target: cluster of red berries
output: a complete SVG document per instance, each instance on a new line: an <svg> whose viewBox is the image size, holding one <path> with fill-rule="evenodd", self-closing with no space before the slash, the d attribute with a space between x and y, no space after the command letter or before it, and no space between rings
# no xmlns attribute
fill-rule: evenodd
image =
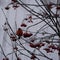
<svg viewBox="0 0 60 60"><path fill-rule="evenodd" d="M37 47L40 48L46 44L42 43L35 43L37 44L30 43L30 47L35 48Z"/></svg>
<svg viewBox="0 0 60 60"><path fill-rule="evenodd" d="M54 49L54 50L58 48L54 45L47 46L50 48Z"/></svg>
<svg viewBox="0 0 60 60"><path fill-rule="evenodd" d="M11 6L15 9L19 7L20 4L19 4L17 0L10 0L13 2L9 4L14 6ZM4 8L7 10L11 9L10 8L9 5L6 7Z"/></svg>
<svg viewBox="0 0 60 60"><path fill-rule="evenodd" d="M22 22L21 27L26 27L27 26L24 22L23 24Z"/></svg>
<svg viewBox="0 0 60 60"><path fill-rule="evenodd" d="M50 48L46 48L44 49L47 53L52 52L54 51L50 50Z"/></svg>
<svg viewBox="0 0 60 60"><path fill-rule="evenodd" d="M33 34L26 32L23 33L23 30L20 28L18 28L17 32L16 30L16 34L18 37L19 40L22 35L25 39L26 38L32 36ZM12 41L17 41L17 39L15 35L11 34L10 33L10 37Z"/></svg>
<svg viewBox="0 0 60 60"><path fill-rule="evenodd" d="M29 22L29 23L34 21L32 21L32 16L28 16L30 17L23 19L25 20ZM27 27L27 26L24 22L23 24L22 22L21 27Z"/></svg>
<svg viewBox="0 0 60 60"><path fill-rule="evenodd" d="M52 44L53 45L49 45L48 48L44 48L44 49L47 53L52 52L54 51L52 50L58 50L58 55L60 55L59 50L60 52L60 47L57 46Z"/></svg>
<svg viewBox="0 0 60 60"><path fill-rule="evenodd" d="M16 30L16 35L21 37L22 36L26 38L27 37L29 37L33 35L30 33L26 33L28 32L23 33L23 30L20 28L18 28L17 32Z"/></svg>

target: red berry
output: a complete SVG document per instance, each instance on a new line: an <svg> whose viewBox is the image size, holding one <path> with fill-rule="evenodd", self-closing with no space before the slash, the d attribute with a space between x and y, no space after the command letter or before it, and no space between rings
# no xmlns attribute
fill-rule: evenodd
<svg viewBox="0 0 60 60"><path fill-rule="evenodd" d="M30 43L30 47L35 48L37 47L32 43Z"/></svg>
<svg viewBox="0 0 60 60"><path fill-rule="evenodd" d="M50 45L49 48L56 49L57 49L57 47L53 45Z"/></svg>
<svg viewBox="0 0 60 60"><path fill-rule="evenodd" d="M27 32L23 34L23 37L26 37L24 38L29 37L33 35L31 33L27 33Z"/></svg>
<svg viewBox="0 0 60 60"><path fill-rule="evenodd" d="M18 36L22 36L23 34L23 32L21 28L18 28L17 32L16 30L16 35Z"/></svg>
<svg viewBox="0 0 60 60"><path fill-rule="evenodd" d="M17 50L18 50L18 47L15 47L12 49Z"/></svg>
<svg viewBox="0 0 60 60"><path fill-rule="evenodd" d="M40 48L41 47L45 45L44 43L36 43L35 46Z"/></svg>
<svg viewBox="0 0 60 60"><path fill-rule="evenodd" d="M13 8L15 9L19 7L17 4L12 6L14 7Z"/></svg>
<svg viewBox="0 0 60 60"><path fill-rule="evenodd" d="M26 27L27 25L23 23L22 22L21 27Z"/></svg>
<svg viewBox="0 0 60 60"><path fill-rule="evenodd" d="M59 17L59 14L54 14L55 17Z"/></svg>
<svg viewBox="0 0 60 60"><path fill-rule="evenodd" d="M32 17L33 16L30 16L28 17L29 21L27 22L32 22L33 24Z"/></svg>
<svg viewBox="0 0 60 60"><path fill-rule="evenodd" d="M48 48L43 49L48 53L50 52L54 52Z"/></svg>
<svg viewBox="0 0 60 60"><path fill-rule="evenodd" d="M57 47L57 50L60 51L60 47Z"/></svg>
<svg viewBox="0 0 60 60"><path fill-rule="evenodd" d="M45 42L49 44L50 44L50 43L47 39Z"/></svg>
<svg viewBox="0 0 60 60"><path fill-rule="evenodd" d="M17 0L12 0L13 2L17 2Z"/></svg>
<svg viewBox="0 0 60 60"><path fill-rule="evenodd" d="M58 52L59 57L60 56L60 52Z"/></svg>
<svg viewBox="0 0 60 60"><path fill-rule="evenodd" d="M31 17L33 16L29 16L29 19L33 18Z"/></svg>
<svg viewBox="0 0 60 60"><path fill-rule="evenodd" d="M50 4L47 6L49 10L50 9L52 8L52 4Z"/></svg>
<svg viewBox="0 0 60 60"><path fill-rule="evenodd" d="M33 24L33 21L31 20L27 22L30 22L28 23L32 22Z"/></svg>
<svg viewBox="0 0 60 60"><path fill-rule="evenodd" d="M34 42L34 39L32 39L31 42Z"/></svg>
<svg viewBox="0 0 60 60"><path fill-rule="evenodd" d="M44 46L45 44L44 43L40 43L40 46Z"/></svg>
<svg viewBox="0 0 60 60"><path fill-rule="evenodd" d="M56 9L60 10L60 6L59 5Z"/></svg>
<svg viewBox="0 0 60 60"><path fill-rule="evenodd" d="M39 43L38 43L34 45L37 47L41 47Z"/></svg>
<svg viewBox="0 0 60 60"><path fill-rule="evenodd" d="M5 7L6 10L9 10L10 7L6 6L8 7Z"/></svg>
<svg viewBox="0 0 60 60"><path fill-rule="evenodd" d="M28 18L23 19L26 20L28 20Z"/></svg>

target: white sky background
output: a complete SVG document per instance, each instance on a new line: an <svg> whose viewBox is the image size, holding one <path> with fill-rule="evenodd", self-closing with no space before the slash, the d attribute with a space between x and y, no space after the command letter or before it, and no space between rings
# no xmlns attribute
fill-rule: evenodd
<svg viewBox="0 0 60 60"><path fill-rule="evenodd" d="M26 17L26 15L28 12L21 7L20 6L17 10L17 14L16 18L18 19L16 19L18 26L19 28L20 26L20 25L24 17ZM6 15L8 18L9 22L12 27L13 29L14 27L14 21L15 17L14 19L15 13L16 12L12 7L8 12L4 9L4 11ZM0 10L0 40L1 38L0 43L3 44L1 43L3 40L4 32L2 26L5 22L5 18L3 13L1 9ZM4 8L5 6L10 3L10 0L0 0L0 8ZM53 60L58 60L57 52L53 53L52 54L50 53L45 55L49 55L48 56L53 58ZM33 3L35 1L31 2L32 0L31 1L29 0L30 1L27 0L24 2L28 2ZM24 56L22 60L26 60L28 58L24 58ZM41 60L49 60L47 59L41 58ZM52 0L50 1L56 2L56 0ZM36 28L32 31L34 31L39 28ZM3 46L6 48L8 47ZM45 50L44 53L46 53ZM0 59L1 60L1 56ZM49 30L48 29L48 31L49 31ZM51 30L51 32L52 32L52 31ZM8 40L8 37L7 38ZM5 43L5 42L4 41L4 43ZM28 48L29 48L29 47L28 46ZM9 52L9 49L8 50ZM6 51L7 51L7 50L6 49ZM24 1L24 0L23 0L23 1Z"/></svg>

